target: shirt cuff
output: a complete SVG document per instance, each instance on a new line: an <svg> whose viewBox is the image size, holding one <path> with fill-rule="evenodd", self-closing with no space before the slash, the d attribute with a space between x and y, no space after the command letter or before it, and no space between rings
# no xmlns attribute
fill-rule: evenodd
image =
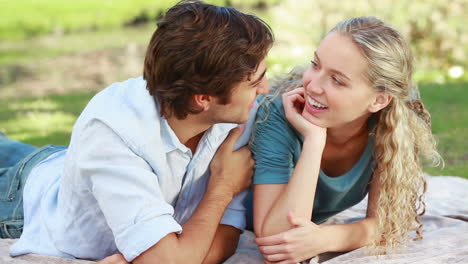
<svg viewBox="0 0 468 264"><path fill-rule="evenodd" d="M174 219L171 215L163 215L144 222L138 223L128 228L123 233L116 235L116 246L128 262L132 261L141 254L160 241L162 238L171 233L181 233L182 228Z"/></svg>
<svg viewBox="0 0 468 264"><path fill-rule="evenodd" d="M228 225L232 226L240 230L244 230L246 226L246 210L244 205L244 201L248 193L248 189L235 196L234 198L228 206L225 211L223 216L221 220L221 224Z"/></svg>
<svg viewBox="0 0 468 264"><path fill-rule="evenodd" d="M246 226L246 215L245 210L232 209L228 208L225 211L223 218L221 220L221 224L228 225L232 226L240 230L244 230Z"/></svg>

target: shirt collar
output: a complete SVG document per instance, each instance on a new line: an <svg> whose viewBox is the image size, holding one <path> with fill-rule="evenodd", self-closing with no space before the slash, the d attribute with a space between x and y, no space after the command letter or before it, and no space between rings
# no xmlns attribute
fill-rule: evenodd
<svg viewBox="0 0 468 264"><path fill-rule="evenodd" d="M186 152L191 150L188 148L180 142L179 138L177 137L175 133L170 126L165 118L161 118L161 135L164 146L164 149L166 153L168 153L177 149L179 149L183 152Z"/></svg>
<svg viewBox="0 0 468 264"><path fill-rule="evenodd" d="M227 135L231 129L237 126L237 124L225 123L220 123L214 125L206 131L200 142L202 146L208 144L211 146L217 146L221 144L225 139ZM183 153L192 151L183 144L180 141L173 130L168 123L166 119L161 117L161 135L164 146L165 153L168 153L177 149L181 150Z"/></svg>

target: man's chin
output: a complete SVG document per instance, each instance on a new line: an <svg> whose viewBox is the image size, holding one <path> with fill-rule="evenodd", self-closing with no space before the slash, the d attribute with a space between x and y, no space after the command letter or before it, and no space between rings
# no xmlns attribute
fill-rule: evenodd
<svg viewBox="0 0 468 264"><path fill-rule="evenodd" d="M244 124L248 121L246 120L236 120L238 121L227 122L225 123L230 123L239 125Z"/></svg>
<svg viewBox="0 0 468 264"><path fill-rule="evenodd" d="M248 114L242 117L237 118L235 121L231 122L232 123L241 124L245 123L249 120L249 116Z"/></svg>
<svg viewBox="0 0 468 264"><path fill-rule="evenodd" d="M246 123L250 118L249 114L248 114L237 123L241 124Z"/></svg>
<svg viewBox="0 0 468 264"><path fill-rule="evenodd" d="M219 123L226 123L241 124L245 123L249 120L249 116L247 113L245 116L234 118L226 119L222 122Z"/></svg>

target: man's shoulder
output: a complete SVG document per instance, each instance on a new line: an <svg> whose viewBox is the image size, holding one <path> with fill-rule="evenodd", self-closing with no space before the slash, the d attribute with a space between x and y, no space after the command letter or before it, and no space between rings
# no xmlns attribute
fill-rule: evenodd
<svg viewBox="0 0 468 264"><path fill-rule="evenodd" d="M136 123L141 123L150 119L154 122L159 122L160 117L157 105L156 104L146 87L146 83L142 77L127 79L126 81L114 83L104 89L93 97L85 108L80 117L86 119L95 119L111 123L106 125L112 125L113 123L122 124L129 128Z"/></svg>
<svg viewBox="0 0 468 264"><path fill-rule="evenodd" d="M130 108L134 110L139 110L148 107L153 107L154 103L150 94L146 87L146 81L141 77L131 78L121 82L117 82L113 83L95 95L90 101L85 110L92 108L93 109L104 109L113 110L108 108L113 106L117 110L123 110L126 108ZM110 113L117 112L115 111L105 111Z"/></svg>
<svg viewBox="0 0 468 264"><path fill-rule="evenodd" d="M145 149L148 144L159 143L161 139L160 133L161 121L162 117L160 116L158 106L146 88L146 83L141 76L139 77L112 84L94 96L83 111L74 126L73 133L80 133L97 123L104 124L99 126L111 131L119 137L128 146L134 150L140 150Z"/></svg>

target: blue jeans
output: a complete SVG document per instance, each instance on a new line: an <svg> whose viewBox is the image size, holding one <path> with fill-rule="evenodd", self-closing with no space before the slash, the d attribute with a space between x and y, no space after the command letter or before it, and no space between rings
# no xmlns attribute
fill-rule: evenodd
<svg viewBox="0 0 468 264"><path fill-rule="evenodd" d="M23 205L23 189L27 179L33 167L55 152L65 149L67 147L50 145L40 148L22 143L14 140L8 139L4 134L0 133L0 238L19 238L22 232L24 220Z"/></svg>

